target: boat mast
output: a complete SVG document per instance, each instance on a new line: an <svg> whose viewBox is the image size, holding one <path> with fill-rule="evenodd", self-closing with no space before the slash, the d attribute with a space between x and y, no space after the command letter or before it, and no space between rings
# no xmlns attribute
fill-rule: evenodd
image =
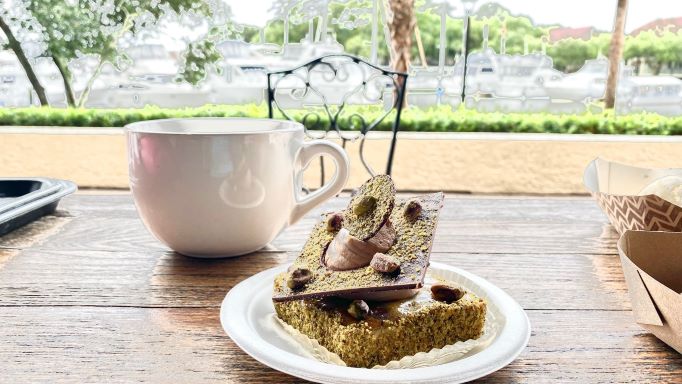
<svg viewBox="0 0 682 384"><path fill-rule="evenodd" d="M426 4L419 9L424 10L431 10L431 12L437 13L440 17L439 46L438 71L439 78L443 76L444 72L447 50L447 15L456 8L446 0L427 0Z"/></svg>
<svg viewBox="0 0 682 384"><path fill-rule="evenodd" d="M314 20L312 17L309 21L308 32L308 38L310 42L314 42Z"/></svg>
<svg viewBox="0 0 682 384"><path fill-rule="evenodd" d="M439 57L438 72L441 77L444 72L446 50L446 29L447 3L441 3L439 8L440 18L440 25L439 48Z"/></svg>
<svg viewBox="0 0 682 384"><path fill-rule="evenodd" d="M322 13L319 17L318 26L318 41L322 41L326 40L328 25L329 4L327 0L323 0L324 7Z"/></svg>
<svg viewBox="0 0 682 384"><path fill-rule="evenodd" d="M391 43L391 38L390 31L388 25L388 18L389 18L387 10L389 7L387 3L385 3L389 0L378 0L381 1L379 9L383 27L384 35L384 39L389 55L389 63L393 63L395 59L396 53Z"/></svg>
<svg viewBox="0 0 682 384"><path fill-rule="evenodd" d="M371 45L370 62L376 66L378 59L378 0L372 0L372 18L371 41Z"/></svg>
<svg viewBox="0 0 682 384"><path fill-rule="evenodd" d="M489 37L489 25L486 23L483 28L483 49L484 53L486 51L488 47Z"/></svg>
<svg viewBox="0 0 682 384"><path fill-rule="evenodd" d="M283 45L285 45L289 43L289 22L290 10L287 5L286 11L285 9L283 32L284 33L283 40Z"/></svg>

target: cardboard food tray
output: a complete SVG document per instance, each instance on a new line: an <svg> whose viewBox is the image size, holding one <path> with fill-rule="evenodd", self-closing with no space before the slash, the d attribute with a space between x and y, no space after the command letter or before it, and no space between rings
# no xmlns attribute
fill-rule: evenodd
<svg viewBox="0 0 682 384"><path fill-rule="evenodd" d="M634 316L637 323L680 353L682 352L682 233L635 231L626 231L618 243L618 249L632 304Z"/></svg>
<svg viewBox="0 0 682 384"><path fill-rule="evenodd" d="M654 169L634 167L598 158L590 163L585 170L583 179L585 187L590 191L619 234L623 234L626 230L637 230L682 232L682 208L655 195L637 196L639 192L653 181L663 177L673 175L682 176L682 169Z"/></svg>

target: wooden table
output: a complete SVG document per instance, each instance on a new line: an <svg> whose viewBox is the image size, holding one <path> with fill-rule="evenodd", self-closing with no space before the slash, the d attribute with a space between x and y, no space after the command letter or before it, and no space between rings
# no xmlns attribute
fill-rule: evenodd
<svg viewBox="0 0 682 384"><path fill-rule="evenodd" d="M149 235L138 217L129 194L108 195L77 195L67 198L55 214L0 238L0 383L39 382L216 382L281 383L301 381L266 367L246 355L224 334L218 319L220 302L231 287L254 273L292 260L320 212L341 207L348 199L341 198L333 200L281 234L269 248L250 256L220 260L198 260L171 253ZM615 245L617 236L593 201L583 197L477 197L452 195L447 198L434 245L432 260L456 265L481 276L507 291L526 309L533 327L529 346L515 362L481 381L506 383L513 382L682 382L682 356L635 324Z"/></svg>

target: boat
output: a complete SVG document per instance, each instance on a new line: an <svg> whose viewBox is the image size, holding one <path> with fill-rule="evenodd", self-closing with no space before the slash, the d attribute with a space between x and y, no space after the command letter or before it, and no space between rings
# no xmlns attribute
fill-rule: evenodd
<svg viewBox="0 0 682 384"><path fill-rule="evenodd" d="M7 51L4 51L0 53L0 107L17 107L29 105L32 98L32 87L26 76L15 55Z"/></svg>
<svg viewBox="0 0 682 384"><path fill-rule="evenodd" d="M211 75L210 81L211 87L211 102L219 104L231 104L260 103L265 100L267 87L267 73L295 68L318 57L329 54L344 52L343 46L330 37L319 42L311 42L305 39L299 43L291 43L285 44L279 49L271 44L263 45L254 45L235 40L227 40L216 45L223 57L220 74ZM300 84L296 81L286 80L290 83L278 84L278 90L277 99L283 104L290 104L296 107L313 100L302 100L291 93L292 88L304 88L304 84Z"/></svg>
<svg viewBox="0 0 682 384"><path fill-rule="evenodd" d="M442 73L438 67L432 66L412 67L407 80L406 89L406 94L407 104L411 106L424 107L429 107L439 105L449 105L454 108L457 108L461 101L461 76L455 76L455 68L451 67L445 67Z"/></svg>
<svg viewBox="0 0 682 384"><path fill-rule="evenodd" d="M678 116L682 114L682 80L671 76L659 76L630 76L625 78L620 81L616 98L616 111L620 114L625 114L645 111L658 113L663 115L674 116Z"/></svg>
<svg viewBox="0 0 682 384"><path fill-rule="evenodd" d="M546 92L549 97L554 100L588 101L604 98L609 64L608 59L601 57L596 59L586 60L584 64L578 71L545 81L544 86ZM624 85L625 79L633 77L633 68L621 63L620 78L622 80L619 84Z"/></svg>
<svg viewBox="0 0 682 384"><path fill-rule="evenodd" d="M604 97L609 62L606 58L598 58L596 59L586 60L584 64L580 69L573 73L567 74L557 78L553 78L544 82L544 88L547 95L552 99L579 101L592 100L599 99Z"/></svg>
<svg viewBox="0 0 682 384"><path fill-rule="evenodd" d="M112 66L107 65L92 87L85 106L100 108L139 108L148 105L171 108L202 106L211 102L210 94L211 90L209 85L205 83L196 86L183 82L177 82L177 75L179 68L179 60L161 44L143 44L129 48L126 52L133 63L121 73Z"/></svg>
<svg viewBox="0 0 682 384"><path fill-rule="evenodd" d="M467 62L466 95L474 95L507 98L540 98L547 97L543 84L549 79L558 78L563 74L553 68L553 63L551 57L538 53L533 53L522 55L497 54L492 48L487 48L482 51L470 53ZM460 76L463 72L463 60L457 60L454 73Z"/></svg>

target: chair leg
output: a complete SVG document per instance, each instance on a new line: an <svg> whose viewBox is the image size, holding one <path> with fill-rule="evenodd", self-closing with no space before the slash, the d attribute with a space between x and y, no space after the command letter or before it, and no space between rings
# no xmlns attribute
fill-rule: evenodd
<svg viewBox="0 0 682 384"><path fill-rule="evenodd" d="M394 155L396 145L397 141L397 136L398 130L394 126L393 135L391 141L386 171L386 174L390 176L391 175Z"/></svg>
<svg viewBox="0 0 682 384"><path fill-rule="evenodd" d="M406 91L407 75L398 75L401 80L399 83L400 87L398 89L396 107L396 117L393 124L392 129L392 136L387 165L386 174L390 176L391 175L394 156L397 140L397 136L399 129L401 114L404 104L405 100L404 99Z"/></svg>

